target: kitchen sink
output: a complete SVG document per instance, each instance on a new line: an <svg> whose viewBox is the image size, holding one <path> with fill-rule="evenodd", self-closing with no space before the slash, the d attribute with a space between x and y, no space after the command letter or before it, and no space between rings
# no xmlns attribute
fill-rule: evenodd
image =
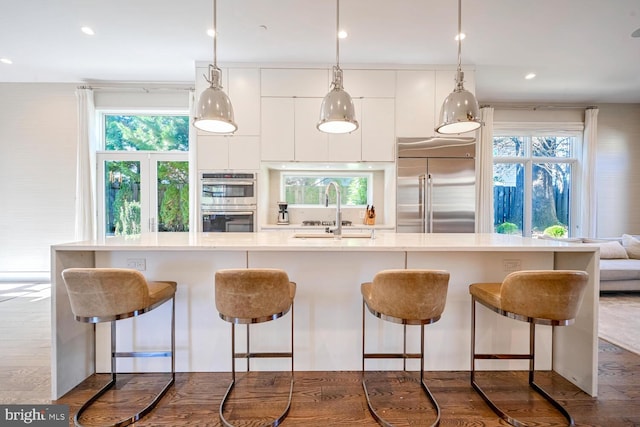
<svg viewBox="0 0 640 427"><path fill-rule="evenodd" d="M303 238L301 239L310 238L322 238L333 239L335 236L331 233L296 233L292 236L295 238ZM341 237L344 239L347 238L371 238L370 233L366 233L343 233Z"/></svg>

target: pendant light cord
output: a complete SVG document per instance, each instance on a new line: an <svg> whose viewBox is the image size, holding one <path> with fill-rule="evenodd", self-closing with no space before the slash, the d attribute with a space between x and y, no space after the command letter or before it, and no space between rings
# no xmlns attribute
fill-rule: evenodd
<svg viewBox="0 0 640 427"><path fill-rule="evenodd" d="M461 20L461 6L462 0L458 0L458 71L461 71L461 47L462 39Z"/></svg>
<svg viewBox="0 0 640 427"><path fill-rule="evenodd" d="M214 60L213 65L216 70L217 68L217 36L218 38L217 31L217 22L216 18L217 10L217 0L213 0L213 30L214 34L213 47L213 58Z"/></svg>
<svg viewBox="0 0 640 427"><path fill-rule="evenodd" d="M338 0L336 2L337 6L336 7L336 65L338 69L339 67L339 23L340 5L340 1Z"/></svg>

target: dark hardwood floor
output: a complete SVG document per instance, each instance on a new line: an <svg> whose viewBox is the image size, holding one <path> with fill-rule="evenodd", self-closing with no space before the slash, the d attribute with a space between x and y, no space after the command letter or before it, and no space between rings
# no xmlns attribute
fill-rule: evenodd
<svg viewBox="0 0 640 427"><path fill-rule="evenodd" d="M563 404L573 416L577 426L640 426L640 356L601 340L599 348L599 397L592 398L555 373L543 372L537 375L538 382ZM296 372L292 406L283 426L377 426L376 422L369 413L361 384L361 372ZM152 413L135 425L140 426L221 426L218 415L219 404L231 377L226 373L179 373L175 385ZM430 425L435 416L428 400L420 390L417 373L387 372L367 372L367 379L373 402L389 421L399 426ZM288 391L288 373L253 372L239 374L237 384L224 415L237 426L258 426L269 417L276 417L284 407ZM497 418L470 386L468 372L427 372L426 381L442 408L441 426L502 426L507 424ZM564 418L545 401L527 388L527 377L525 372L492 372L479 374L479 380L498 404L511 409L511 413L534 426L565 426ZM151 374L145 377L122 375L116 391L107 395L104 402L87 412L83 419L88 425L122 417L129 411L134 410L158 388L166 377L161 374ZM72 415L89 395L108 379L106 375L94 375L55 403L69 404Z"/></svg>

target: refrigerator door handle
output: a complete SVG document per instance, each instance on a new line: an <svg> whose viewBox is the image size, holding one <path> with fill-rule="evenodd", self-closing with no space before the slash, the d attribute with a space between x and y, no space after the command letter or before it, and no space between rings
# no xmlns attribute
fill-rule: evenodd
<svg viewBox="0 0 640 427"><path fill-rule="evenodd" d="M428 173L426 184L427 182L426 189L426 195L427 217L427 232L432 234L433 230L433 184L432 175Z"/></svg>
<svg viewBox="0 0 640 427"><path fill-rule="evenodd" d="M422 174L423 175L419 175L418 180L419 187L418 194L418 204L420 223L420 233L426 233L425 226L426 219L425 196L425 192L426 188L425 184L426 180L426 175Z"/></svg>

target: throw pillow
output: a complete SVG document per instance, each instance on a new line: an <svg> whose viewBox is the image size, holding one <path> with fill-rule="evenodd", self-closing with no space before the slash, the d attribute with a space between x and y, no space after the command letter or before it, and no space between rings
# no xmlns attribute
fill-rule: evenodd
<svg viewBox="0 0 640 427"><path fill-rule="evenodd" d="M617 241L609 241L611 242L597 243L600 248L600 259L629 259L627 252L623 246Z"/></svg>
<svg viewBox="0 0 640 427"><path fill-rule="evenodd" d="M623 234L622 239L622 243L627 253L629 258L636 259L640 259L640 241L632 236L627 234Z"/></svg>

